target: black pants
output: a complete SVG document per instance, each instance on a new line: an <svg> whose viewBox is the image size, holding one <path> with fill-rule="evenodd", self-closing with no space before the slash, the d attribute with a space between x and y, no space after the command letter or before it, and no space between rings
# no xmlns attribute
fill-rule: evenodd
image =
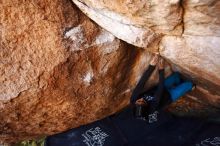
<svg viewBox="0 0 220 146"><path fill-rule="evenodd" d="M220 146L220 124L207 122L201 119L186 118L182 118L174 117L168 113L161 111L158 122L150 124L142 120L138 120L133 117L131 108L129 107L120 113L87 125L76 128L63 133L47 137L46 141L45 146Z"/></svg>

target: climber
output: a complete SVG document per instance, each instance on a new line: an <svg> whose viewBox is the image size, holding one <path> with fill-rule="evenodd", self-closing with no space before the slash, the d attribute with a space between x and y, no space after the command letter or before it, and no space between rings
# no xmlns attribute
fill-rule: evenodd
<svg viewBox="0 0 220 146"><path fill-rule="evenodd" d="M150 123L157 121L158 113L159 115L158 110L175 101L189 91L193 90L193 84L191 81L187 81L183 80L180 77L180 73L176 72L172 74L164 81L164 60L157 55L154 55L153 59L152 59L148 68L144 73L133 92L131 98L131 104L135 104L134 109L134 113L137 118L141 119L146 120ZM149 78L156 67L156 65L158 66L159 74L159 84L149 90L142 93L145 83Z"/></svg>
<svg viewBox="0 0 220 146"><path fill-rule="evenodd" d="M177 100L188 91L192 90L192 83L189 81L184 81L180 79L180 74L174 73L164 80L164 69L163 60L156 55L153 58L149 66L138 83L131 97L131 106L129 106L120 112L105 118L86 125L81 126L62 133L46 137L45 146L187 146L201 146L205 145L212 146L219 146L220 142L220 125L201 119L196 119L185 117L178 117L174 116L165 110L163 107L173 101ZM143 88L145 83L148 79L153 71L157 65L159 69L159 84L155 87L142 93ZM133 116L133 108L134 106L135 116Z"/></svg>

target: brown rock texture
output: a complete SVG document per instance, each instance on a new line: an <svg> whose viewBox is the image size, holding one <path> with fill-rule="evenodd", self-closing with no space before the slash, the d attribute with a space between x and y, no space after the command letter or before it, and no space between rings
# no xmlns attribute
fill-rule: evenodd
<svg viewBox="0 0 220 146"><path fill-rule="evenodd" d="M181 115L209 116L219 114L220 102L220 76L219 29L220 4L218 0L197 1L189 0L185 1L173 0L142 1L136 0L132 1L128 0L97 1L89 0L73 1L86 14L85 16L70 0L48 0L40 1L0 0L0 143L7 142L14 142L56 133L94 121L116 112L128 105L131 92L151 58L150 52L160 52L172 65L174 70L179 70L187 76L192 78L198 85L197 90L184 97L177 103L171 106L170 110ZM146 88L156 83L157 74L154 74ZM86 16L87 15L97 23L96 24ZM165 71L170 72L168 66ZM142 49L136 47L146 47Z"/></svg>
<svg viewBox="0 0 220 146"><path fill-rule="evenodd" d="M183 73L193 80L202 90L206 91L207 95L206 98L211 101L211 100L216 99L212 103L219 107L220 107L220 76L219 78L220 70L220 31L219 33L220 25L219 21L220 19L220 1L218 0L172 0L163 0L149 1L145 0L141 1L137 0L114 0L110 2L109 1L93 0L72 0L80 9L101 26L109 31L117 37L127 42L139 47L145 47L146 50L153 52L158 52L171 63L173 64L173 70L177 70ZM106 23L102 23L102 20L108 20L110 26ZM127 28L128 26L131 31L130 33L122 28ZM115 24L114 28L110 28L112 22ZM198 98L202 98L199 95ZM118 27L119 29L114 29Z"/></svg>
<svg viewBox="0 0 220 146"><path fill-rule="evenodd" d="M0 136L0 142L15 142L21 140L57 133L99 119L116 112L126 106L129 102L129 97L132 90L144 69L148 65L151 54L143 50L135 50L133 46L127 44L121 41L108 32L102 29L79 11L70 1L64 0L51 0L39 2L35 1L25 1L21 2L16 0L11 1L3 0L0 6L0 30L1 34L0 45Z"/></svg>

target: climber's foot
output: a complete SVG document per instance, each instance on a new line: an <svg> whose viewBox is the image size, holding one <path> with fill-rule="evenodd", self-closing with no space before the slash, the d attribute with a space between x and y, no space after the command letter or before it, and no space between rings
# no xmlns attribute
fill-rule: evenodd
<svg viewBox="0 0 220 146"><path fill-rule="evenodd" d="M138 99L135 103L137 105L142 105L146 104L145 100L142 98Z"/></svg>

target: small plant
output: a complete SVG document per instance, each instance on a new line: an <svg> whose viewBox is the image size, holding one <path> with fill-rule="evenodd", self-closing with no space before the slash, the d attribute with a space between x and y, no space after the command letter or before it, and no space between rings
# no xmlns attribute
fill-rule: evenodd
<svg viewBox="0 0 220 146"><path fill-rule="evenodd" d="M13 146L44 146L45 138L40 138L42 139L35 140L23 141Z"/></svg>

